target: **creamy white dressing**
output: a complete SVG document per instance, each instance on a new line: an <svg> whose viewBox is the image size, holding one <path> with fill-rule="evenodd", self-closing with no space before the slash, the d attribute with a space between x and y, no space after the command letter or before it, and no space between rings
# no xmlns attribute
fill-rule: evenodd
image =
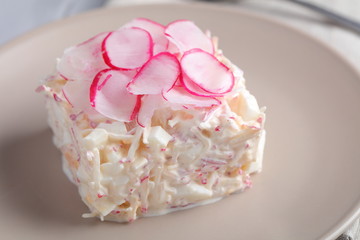
<svg viewBox="0 0 360 240"><path fill-rule="evenodd" d="M80 195L91 211L83 217L98 217L103 220L122 221L132 221L139 217L161 215L176 211L214 202L229 194L251 187L250 174L261 171L265 136L264 124L265 116L263 109L259 109L255 98L246 89L242 71L235 66L218 51L216 56L233 71L236 79L234 89L222 99L222 104L208 111L201 109L184 109L180 107L173 108L166 106L155 111L151 125L143 128L134 123L126 124L99 116L89 116L72 108L61 93L62 82L55 80L51 83L52 87L45 86L49 116L49 123L54 133L54 142L63 154L63 168L68 178L78 186ZM57 100L52 97L56 92Z"/></svg>

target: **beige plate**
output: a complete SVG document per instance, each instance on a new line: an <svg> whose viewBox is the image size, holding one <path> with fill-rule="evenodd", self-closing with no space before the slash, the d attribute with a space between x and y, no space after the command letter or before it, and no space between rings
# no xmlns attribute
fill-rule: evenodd
<svg viewBox="0 0 360 240"><path fill-rule="evenodd" d="M43 27L15 41L0 49L0 102L1 116L0 120L1 142L0 181L0 239L164 239L168 240L193 239L242 239L309 240L334 238L359 215L360 191L360 149L359 145L360 127L360 76L343 58L323 44L300 32L271 20L243 11L196 4L190 5L168 5L134 6L102 10L84 14ZM214 204L174 213L165 216L142 219L132 224L102 223L98 220L82 219L81 214L88 211L79 198L76 188L67 180L61 170L60 155L51 142L51 133L46 128L43 98L33 92L39 80L52 71L56 57L60 56L64 48L79 42L101 31L115 29L127 21L138 16L151 18L165 24L172 20L181 18L192 19L204 29L211 29L214 35L220 36L220 46L228 57L245 70L248 86L258 99L260 104L268 106L266 127L268 132L263 173L255 177L254 186L250 191L232 196Z"/></svg>

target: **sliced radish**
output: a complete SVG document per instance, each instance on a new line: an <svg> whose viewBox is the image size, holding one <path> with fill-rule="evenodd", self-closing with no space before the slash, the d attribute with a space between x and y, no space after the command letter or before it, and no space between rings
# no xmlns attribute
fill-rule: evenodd
<svg viewBox="0 0 360 240"><path fill-rule="evenodd" d="M176 86L171 89L171 90L167 92L163 92L163 95L164 99L172 103L184 105L191 105L197 107L209 107L219 105L222 103L218 99L211 97L201 97L190 94L185 88Z"/></svg>
<svg viewBox="0 0 360 240"><path fill-rule="evenodd" d="M174 43L170 41L169 42L167 49L168 52L175 55L180 55L180 50L175 43Z"/></svg>
<svg viewBox="0 0 360 240"><path fill-rule="evenodd" d="M183 87L190 93L196 96L205 97L221 97L225 95L223 94L216 94L210 93L205 91L197 85L191 80L186 76L182 76L181 80L182 84Z"/></svg>
<svg viewBox="0 0 360 240"><path fill-rule="evenodd" d="M153 53L153 42L151 37L149 33L143 29L137 28L123 28L116 31L109 33L107 37L104 40L102 45L103 55L104 60L107 65L113 68L120 69L135 69L140 67L149 60Z"/></svg>
<svg viewBox="0 0 360 240"><path fill-rule="evenodd" d="M180 74L180 66L179 62L176 57L169 53L163 52L153 57L145 64L143 66L138 73L134 78L128 85L127 89L130 93L138 95L141 94L160 94L163 90L167 91L173 86L175 82L178 78Z"/></svg>
<svg viewBox="0 0 360 240"><path fill-rule="evenodd" d="M91 86L90 91L90 101L95 110L107 117L120 121L128 122L134 119L136 115L139 110L141 102L141 97L133 95L127 92L126 86L131 79L127 74L120 70L105 69L97 74Z"/></svg>
<svg viewBox="0 0 360 240"><path fill-rule="evenodd" d="M147 126L151 123L151 119L156 109L164 106L164 102L163 98L159 95L146 95L142 97L142 101L140 110L137 117L137 121L139 125L143 127Z"/></svg>
<svg viewBox="0 0 360 240"><path fill-rule="evenodd" d="M180 74L174 85L174 87L177 86L183 86L182 79L181 81L182 77L181 74Z"/></svg>
<svg viewBox="0 0 360 240"><path fill-rule="evenodd" d="M61 76L68 80L86 80L91 81L98 72L103 69L107 67L102 57L102 48L101 46L103 41L108 34L108 32L104 32L97 35L82 43L67 49L65 51L62 57L57 65L57 70Z"/></svg>
<svg viewBox="0 0 360 240"><path fill-rule="evenodd" d="M186 20L179 20L169 23L165 30L165 34L166 34L170 42L174 43L182 52L184 52L194 48L199 48L207 52L212 53L214 52L214 48L211 39L204 34L193 22Z"/></svg>
<svg viewBox="0 0 360 240"><path fill-rule="evenodd" d="M136 27L148 31L151 36L153 40L154 44L153 50L155 55L156 54L166 51L169 44L169 42L166 36L165 35L165 26L151 20L144 18L136 18L131 21L123 26L122 28Z"/></svg>
<svg viewBox="0 0 360 240"><path fill-rule="evenodd" d="M192 50L185 52L181 60L182 74L184 78L192 82L206 92L214 94L224 94L231 91L234 85L234 76L230 69L222 63L214 56L200 49L192 49Z"/></svg>
<svg viewBox="0 0 360 240"><path fill-rule="evenodd" d="M76 81L68 80L62 90L65 98L74 108L80 109L87 113L91 113L92 114L96 112L91 106L89 101L89 97L91 81Z"/></svg>

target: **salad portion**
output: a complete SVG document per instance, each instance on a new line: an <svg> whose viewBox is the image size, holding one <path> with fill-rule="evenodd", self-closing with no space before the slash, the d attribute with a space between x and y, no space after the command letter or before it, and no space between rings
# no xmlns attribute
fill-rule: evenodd
<svg viewBox="0 0 360 240"><path fill-rule="evenodd" d="M251 187L251 174L261 171L265 136L264 123L265 119L264 108L260 109L254 96L246 89L242 71L227 59L217 45L217 38L205 33L190 20L177 20L165 26L146 18L136 18L115 31L101 33L75 46L68 48L58 62L56 72L45 80L37 90L45 94L50 126L54 133L54 143L62 151L64 172L78 187L80 195L91 211L83 217L96 217L107 220L131 222L142 216L158 215L215 201L234 192L241 191Z"/></svg>

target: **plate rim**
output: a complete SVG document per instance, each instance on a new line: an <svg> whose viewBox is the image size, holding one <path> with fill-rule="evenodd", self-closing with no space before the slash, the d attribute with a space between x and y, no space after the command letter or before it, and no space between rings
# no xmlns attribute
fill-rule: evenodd
<svg viewBox="0 0 360 240"><path fill-rule="evenodd" d="M58 26L65 25L82 18L86 18L91 16L102 15L107 12L112 11L119 11L119 9L130 8L141 8L161 6L164 7L172 7L178 5L182 5L191 8L200 8L217 11L228 12L235 14L240 14L263 21L269 22L285 29L296 33L319 46L324 48L324 49L343 62L358 78L360 81L360 69L345 56L345 54L336 49L326 42L312 35L301 29L295 27L285 22L267 15L262 14L253 10L245 9L240 6L234 8L229 5L223 5L211 3L189 2L175 2L171 3L150 3L138 5L133 4L129 4L121 6L109 7L104 7L74 15L63 19L53 21L38 27L7 42L4 44L0 45L0 57L13 48L45 32L49 29L55 28ZM360 217L360 198L352 208L345 212L343 218L338 221L334 226L330 226L328 232L318 238L321 240L331 240L336 238L347 230L352 223Z"/></svg>

